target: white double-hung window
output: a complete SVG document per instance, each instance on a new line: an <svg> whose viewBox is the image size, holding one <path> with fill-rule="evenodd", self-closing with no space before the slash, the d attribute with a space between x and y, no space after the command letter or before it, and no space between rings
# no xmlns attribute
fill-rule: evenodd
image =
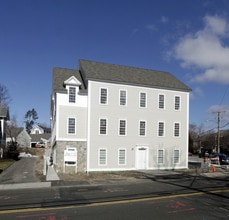
<svg viewBox="0 0 229 220"><path fill-rule="evenodd" d="M175 96L175 110L180 110L180 96Z"/></svg>
<svg viewBox="0 0 229 220"><path fill-rule="evenodd" d="M118 164L121 165L125 165L126 163L126 149L119 149L118 156Z"/></svg>
<svg viewBox="0 0 229 220"><path fill-rule="evenodd" d="M180 162L180 151L178 150L174 150L173 161L174 164L179 164Z"/></svg>
<svg viewBox="0 0 229 220"><path fill-rule="evenodd" d="M68 134L75 134L76 132L76 119L74 118L68 118Z"/></svg>
<svg viewBox="0 0 229 220"><path fill-rule="evenodd" d="M174 123L174 135L175 137L179 137L180 135L180 123Z"/></svg>
<svg viewBox="0 0 229 220"><path fill-rule="evenodd" d="M119 120L119 135L126 135L126 120Z"/></svg>
<svg viewBox="0 0 229 220"><path fill-rule="evenodd" d="M102 118L101 120L100 118L100 123L99 134L107 134L107 119Z"/></svg>
<svg viewBox="0 0 229 220"><path fill-rule="evenodd" d="M146 121L140 121L139 124L139 135L141 136L145 136L146 134Z"/></svg>
<svg viewBox="0 0 229 220"><path fill-rule="evenodd" d="M69 103L75 103L76 99L76 88L74 87L69 87Z"/></svg>
<svg viewBox="0 0 229 220"><path fill-rule="evenodd" d="M99 149L99 165L107 165L107 151L104 147L103 149Z"/></svg>
<svg viewBox="0 0 229 220"><path fill-rule="evenodd" d="M158 151L158 164L163 164L164 162L164 151L165 150L161 149L159 150Z"/></svg>
<svg viewBox="0 0 229 220"><path fill-rule="evenodd" d="M100 91L100 104L107 104L108 102L108 97L107 99L108 92L107 88L101 88Z"/></svg>
<svg viewBox="0 0 229 220"><path fill-rule="evenodd" d="M120 100L119 104L123 106L125 106L127 102L126 100L127 96L126 98L127 93L126 90L120 90L119 95L120 99L118 100Z"/></svg>
<svg viewBox="0 0 229 220"><path fill-rule="evenodd" d="M160 109L164 109L164 99L165 99L163 94L159 94L159 107Z"/></svg>
<svg viewBox="0 0 229 220"><path fill-rule="evenodd" d="M158 125L158 136L164 136L164 122L159 122Z"/></svg>
<svg viewBox="0 0 229 220"><path fill-rule="evenodd" d="M141 108L147 107L146 106L146 93L144 92L140 92L140 103L139 103Z"/></svg>

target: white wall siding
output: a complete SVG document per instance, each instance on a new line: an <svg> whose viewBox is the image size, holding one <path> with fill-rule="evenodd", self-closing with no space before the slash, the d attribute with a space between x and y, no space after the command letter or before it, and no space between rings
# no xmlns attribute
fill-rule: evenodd
<svg viewBox="0 0 229 220"><path fill-rule="evenodd" d="M87 119L86 121L87 115L87 110L88 109L84 108L69 106L58 106L60 113L61 111L61 115L59 118L59 126L58 135L58 140L82 140L80 141L86 140L86 133ZM75 130L76 130L75 134L69 134L68 131L68 119L70 118L75 118L76 122L76 126Z"/></svg>
<svg viewBox="0 0 229 220"><path fill-rule="evenodd" d="M76 87L76 102L74 103L69 103L69 97L67 93L58 93L57 100L58 104L61 105L69 106L80 107L87 107L87 96L85 95L79 95L78 91L78 87Z"/></svg>
<svg viewBox="0 0 229 220"><path fill-rule="evenodd" d="M53 139L57 140L74 141L78 140L81 141L85 141L87 137L86 138L87 122L87 96L82 96L77 95L76 99L76 103L68 103L68 94L57 93L56 96L56 121L55 128L57 128L52 130L56 132L56 138L53 134ZM72 118L71 117L76 119L76 134L68 134L68 118ZM82 106L80 104L81 102Z"/></svg>
<svg viewBox="0 0 229 220"><path fill-rule="evenodd" d="M181 158L178 166L183 168L187 166L186 158L188 146L187 144L188 136L188 122L187 118L188 110L188 97L186 92L148 88L132 86L127 86L119 84L102 83L89 81L88 88L90 97L88 100L90 122L88 125L88 134L90 134L88 138L88 144L90 155L88 158L89 162L88 171L93 170L104 170L135 169L136 164L135 163L136 151L138 146L147 146L147 168L151 169L164 168L173 168L173 151L175 148L180 149ZM107 166L98 166L98 148L107 148ZM99 104L99 100L100 88L108 88L108 104L105 105ZM127 160L125 165L119 166L118 163L118 148L125 148L126 150ZM99 118L107 118L107 135L99 135ZM119 106L119 91L122 89L127 91L127 106ZM157 151L162 148L165 150L165 164L163 166L157 164ZM119 135L119 119L125 119L127 125L126 130L128 135L124 136ZM145 108L139 107L139 92L146 92L147 101ZM158 121L165 121L165 137L158 137ZM146 136L139 136L139 121L141 120L146 121ZM158 94L165 94L165 109L159 109L158 107ZM180 137L174 137L174 122L180 122ZM174 102L175 96L180 96L180 110L175 110L175 104Z"/></svg>

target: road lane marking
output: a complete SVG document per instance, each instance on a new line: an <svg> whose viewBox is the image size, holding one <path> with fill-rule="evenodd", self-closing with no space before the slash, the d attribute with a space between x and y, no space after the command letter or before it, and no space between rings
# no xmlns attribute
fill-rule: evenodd
<svg viewBox="0 0 229 220"><path fill-rule="evenodd" d="M0 215L4 214L30 212L49 211L78 208L91 207L93 207L100 206L121 204L132 203L142 202L159 200L184 197L189 197L207 194L212 194L229 192L229 189L224 189L226 190L218 190L206 191L190 193L181 194L173 195L160 196L156 197L140 198L131 199L121 200L110 201L100 202L95 202L88 204L65 205L56 207L45 207L25 208L19 209L5 210L0 210Z"/></svg>

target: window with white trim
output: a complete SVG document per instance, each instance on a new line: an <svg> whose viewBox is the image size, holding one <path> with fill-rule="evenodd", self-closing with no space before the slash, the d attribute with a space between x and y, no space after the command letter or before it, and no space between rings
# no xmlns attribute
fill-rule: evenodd
<svg viewBox="0 0 229 220"><path fill-rule="evenodd" d="M76 132L76 119L74 118L68 118L68 134L75 134Z"/></svg>
<svg viewBox="0 0 229 220"><path fill-rule="evenodd" d="M126 163L126 149L119 149L118 158L118 164L121 165L125 165Z"/></svg>
<svg viewBox="0 0 229 220"><path fill-rule="evenodd" d="M120 99L120 105L125 106L126 104L126 90L120 90L120 95L119 93Z"/></svg>
<svg viewBox="0 0 229 220"><path fill-rule="evenodd" d="M180 123L174 123L174 135L175 137L179 137L180 135Z"/></svg>
<svg viewBox="0 0 229 220"><path fill-rule="evenodd" d="M158 125L158 136L164 136L164 122L159 122Z"/></svg>
<svg viewBox="0 0 229 220"><path fill-rule="evenodd" d="M159 95L159 107L160 109L164 109L164 95L160 94Z"/></svg>
<svg viewBox="0 0 229 220"><path fill-rule="evenodd" d="M164 150L158 150L158 164L163 164L164 162Z"/></svg>
<svg viewBox="0 0 229 220"><path fill-rule="evenodd" d="M141 108L146 107L146 93L144 92L140 92L140 104L139 102L140 106L141 107L143 107Z"/></svg>
<svg viewBox="0 0 229 220"><path fill-rule="evenodd" d="M146 122L144 121L140 121L139 124L139 135L141 136L145 136L146 134Z"/></svg>
<svg viewBox="0 0 229 220"><path fill-rule="evenodd" d="M179 110L180 108L180 97L179 96L175 96L175 110Z"/></svg>
<svg viewBox="0 0 229 220"><path fill-rule="evenodd" d="M126 135L126 120L119 120L119 135Z"/></svg>
<svg viewBox="0 0 229 220"><path fill-rule="evenodd" d="M69 87L69 103L75 103L76 97L76 88L74 87Z"/></svg>
<svg viewBox="0 0 229 220"><path fill-rule="evenodd" d="M103 134L107 134L107 119L100 119L100 132L98 133Z"/></svg>
<svg viewBox="0 0 229 220"><path fill-rule="evenodd" d="M107 88L101 88L100 91L100 104L107 104L107 92L108 94Z"/></svg>
<svg viewBox="0 0 229 220"><path fill-rule="evenodd" d="M178 150L174 150L174 155L173 159L174 159L173 163L176 164L180 163L180 151Z"/></svg>
<svg viewBox="0 0 229 220"><path fill-rule="evenodd" d="M99 165L107 165L107 150L105 149L99 149Z"/></svg>

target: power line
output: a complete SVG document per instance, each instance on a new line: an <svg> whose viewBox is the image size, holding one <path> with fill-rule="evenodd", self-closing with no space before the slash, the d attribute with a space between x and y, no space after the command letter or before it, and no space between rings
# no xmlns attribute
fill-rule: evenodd
<svg viewBox="0 0 229 220"><path fill-rule="evenodd" d="M220 106L222 104L225 97L229 89L229 86L228 86L225 91L222 97L220 102L219 103Z"/></svg>

